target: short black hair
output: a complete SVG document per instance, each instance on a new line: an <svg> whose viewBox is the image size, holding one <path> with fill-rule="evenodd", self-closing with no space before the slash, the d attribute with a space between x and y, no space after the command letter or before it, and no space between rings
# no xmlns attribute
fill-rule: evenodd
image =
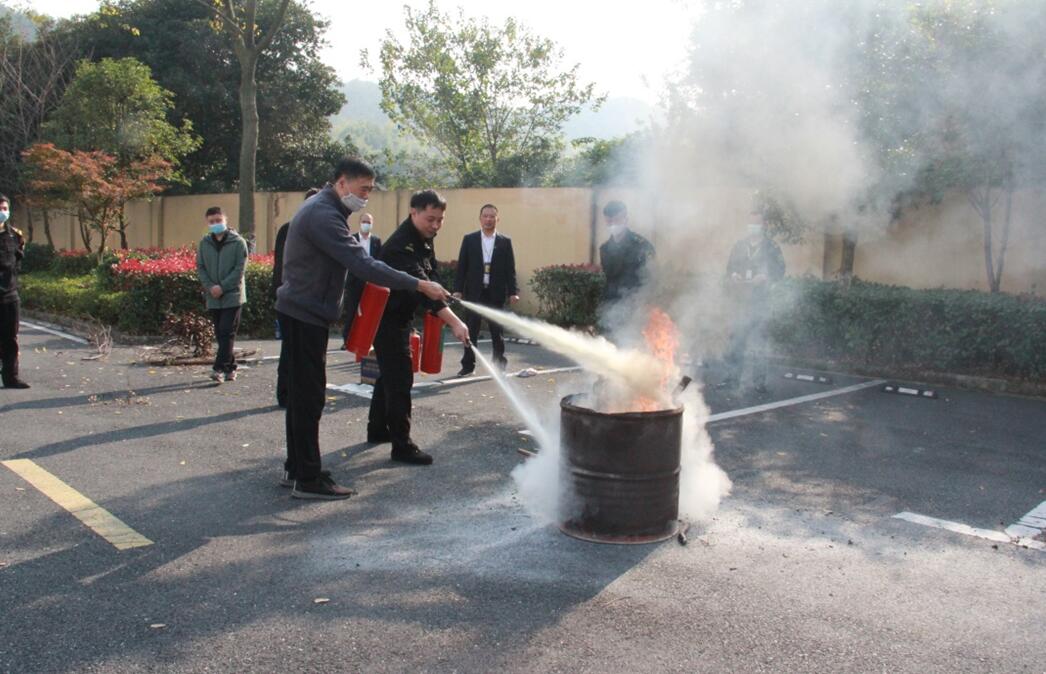
<svg viewBox="0 0 1046 674"><path fill-rule="evenodd" d="M482 215L483 211L489 208L493 209L497 215L499 213L498 209L495 205L488 203L484 205L483 205L480 210L480 215Z"/></svg>
<svg viewBox="0 0 1046 674"><path fill-rule="evenodd" d="M308 199L313 196L319 193L320 189L313 187L308 189L305 193L305 199Z"/></svg>
<svg viewBox="0 0 1046 674"><path fill-rule="evenodd" d="M614 217L620 214L627 214L627 206L621 201L614 200L608 202L603 209L603 215L606 217Z"/></svg>
<svg viewBox="0 0 1046 674"><path fill-rule="evenodd" d="M209 217L213 215L224 215L222 208L219 206L213 206L206 209L205 217Z"/></svg>
<svg viewBox="0 0 1046 674"><path fill-rule="evenodd" d="M431 206L436 207L442 210L446 210L447 206L447 202L435 189L426 189L414 193L411 197L409 204L410 208L418 210L425 210Z"/></svg>
<svg viewBox="0 0 1046 674"><path fill-rule="evenodd" d="M10 208L11 203L10 199L5 195L4 194L0 194L0 203L2 203L6 202L9 206Z"/></svg>
<svg viewBox="0 0 1046 674"><path fill-rule="evenodd" d="M336 166L332 182L336 181L343 176L350 180L361 177L368 178L376 178L376 171L368 164L359 158L349 156L341 159Z"/></svg>

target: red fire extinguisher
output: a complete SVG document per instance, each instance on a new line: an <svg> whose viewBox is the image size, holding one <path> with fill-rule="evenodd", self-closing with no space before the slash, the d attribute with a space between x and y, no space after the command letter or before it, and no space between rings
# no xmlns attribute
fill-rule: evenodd
<svg viewBox="0 0 1046 674"><path fill-rule="evenodd" d="M412 369L414 373L418 372L420 367L422 355L422 342L421 338L416 331L412 329L410 335L410 345Z"/></svg>
<svg viewBox="0 0 1046 674"><path fill-rule="evenodd" d="M442 359L444 343L444 337L443 333L444 321L432 313L425 313L423 328L422 351L420 368L423 373L438 374L442 368Z"/></svg>
<svg viewBox="0 0 1046 674"><path fill-rule="evenodd" d="M389 288L376 285L368 282L362 292L353 323L346 341L346 349L356 355L356 361L360 362L369 353L379 326L380 321L390 294Z"/></svg>

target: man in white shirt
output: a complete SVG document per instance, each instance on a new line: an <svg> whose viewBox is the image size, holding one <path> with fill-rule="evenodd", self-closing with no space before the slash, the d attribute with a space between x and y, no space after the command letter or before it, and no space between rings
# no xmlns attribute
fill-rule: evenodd
<svg viewBox="0 0 1046 674"><path fill-rule="evenodd" d="M361 280L350 274L347 277L345 292L343 339L343 343L346 341L358 308L358 304L365 285ZM360 227L358 232L352 234L351 237L359 241L365 253L369 256L376 259L380 256L382 241L379 237L373 234L374 218L372 214L364 212L360 218Z"/></svg>
<svg viewBox="0 0 1046 674"><path fill-rule="evenodd" d="M480 230L466 235L463 239L459 255L454 287L456 297L495 308L503 308L507 302L516 303L519 298L514 256L511 239L496 230L500 220L497 207L492 204L485 204L480 211ZM493 344L493 361L504 370L507 364L504 351L503 332L501 326L488 321ZM475 366L475 357L471 346L466 345L459 376L471 375ZM465 319L471 335L477 338L483 320L480 316L469 312Z"/></svg>

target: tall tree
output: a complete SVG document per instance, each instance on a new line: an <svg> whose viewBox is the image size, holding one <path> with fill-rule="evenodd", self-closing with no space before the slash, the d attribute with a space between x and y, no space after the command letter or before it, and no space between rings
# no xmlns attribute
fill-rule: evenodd
<svg viewBox="0 0 1046 674"><path fill-rule="evenodd" d="M133 57L149 65L158 84L174 93L173 119L189 119L205 143L184 159L180 168L188 185L173 185L171 192L223 192L237 189L241 138L239 103L240 64L224 31L218 32L211 7L182 0L117 0L105 4L101 11L71 23L65 28L84 45L83 54L93 59ZM292 0L286 11L282 28L259 58L257 68L259 135L256 168L256 190L294 190L314 185L328 174L331 157L345 149L331 139L329 116L336 114L344 103L335 72L319 59L328 24L297 0ZM261 0L256 21L265 31L275 22L279 8L276 0Z"/></svg>
<svg viewBox="0 0 1046 674"><path fill-rule="evenodd" d="M183 120L180 128L173 125L166 119L172 108L172 94L153 81L149 67L132 58L118 59L103 59L97 62L81 61L59 104L42 127L41 136L61 149L72 151L100 152L115 159L122 168L128 169L146 160L160 159L168 165L176 167L181 158L199 146L201 140L193 134L191 121ZM127 247L127 222L121 209L116 219L122 247ZM165 179L178 179L177 172L164 172ZM90 210L79 209L78 214L90 214Z"/></svg>
<svg viewBox="0 0 1046 674"><path fill-rule="evenodd" d="M432 0L422 12L405 7L406 42L400 43L389 30L380 48L382 107L394 122L442 151L462 186L510 186L543 181L562 151L562 124L593 99L594 84L579 84L578 65L560 70L562 51L550 40L536 36L511 17L498 27L485 20L467 17L459 10L457 17L442 13Z"/></svg>
<svg viewBox="0 0 1046 674"><path fill-rule="evenodd" d="M257 22L259 0L196 0L211 9L231 42L240 66L239 98L241 115L241 142L239 166L239 230L247 235L253 232L255 215L254 210L254 195L256 184L256 165L259 130L257 70L260 57L283 26L290 0L280 0L273 23L263 29Z"/></svg>
<svg viewBox="0 0 1046 674"><path fill-rule="evenodd" d="M48 114L57 106L73 73L77 50L72 42L55 33L52 22L44 17L32 16L27 18L36 29L30 39L11 28L7 17L0 21L0 183L16 197L25 197L26 188L22 166L22 152L39 138L40 128ZM33 212L23 198L20 203L26 204L29 240L34 239ZM44 210L44 230L48 243L53 246L48 215Z"/></svg>

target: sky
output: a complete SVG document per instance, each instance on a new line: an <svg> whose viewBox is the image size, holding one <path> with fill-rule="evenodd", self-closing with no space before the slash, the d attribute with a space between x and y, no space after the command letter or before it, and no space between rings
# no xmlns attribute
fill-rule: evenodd
<svg viewBox="0 0 1046 674"><path fill-rule="evenodd" d="M553 40L564 47L564 64L580 63L582 80L596 83L598 91L612 96L633 97L654 105L658 101L665 77L680 68L685 58L690 28L698 13L698 0L647 0L640 5L622 4L620 11L604 0L528 0L524 2L508 2L493 0L436 0L442 11L452 12L460 6L468 16L485 16L497 23L512 15L538 34ZM335 68L344 82L356 79L378 80L378 73L366 71L359 66L359 51L365 48L375 55L381 38L390 29L398 36L402 35L403 4L421 9L428 0L385 1L362 4L340 0L301 0L331 22L327 37L330 45L323 53L324 61ZM35 11L59 17L92 12L98 8L99 0L32 0L28 3Z"/></svg>

